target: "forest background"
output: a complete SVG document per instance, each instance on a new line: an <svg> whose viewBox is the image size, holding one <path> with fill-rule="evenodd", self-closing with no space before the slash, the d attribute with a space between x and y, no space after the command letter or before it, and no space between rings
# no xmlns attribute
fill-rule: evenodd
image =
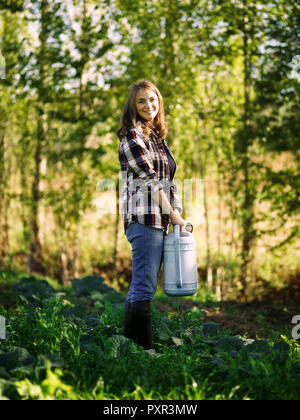
<svg viewBox="0 0 300 420"><path fill-rule="evenodd" d="M197 241L199 280L224 300L238 297L242 299L267 298L299 302L300 242L299 214L300 178L300 5L293 1L277 0L269 2L245 0L126 0L6 1L0 0L0 268L39 273L57 279L63 285L69 285L74 278L94 273L104 275L116 289L126 290L131 278L131 248L125 237L119 203L119 140L116 133L131 84L137 80L148 79L157 85L163 97L169 130L167 140L177 161L176 180L184 208L183 217L194 225L194 234Z"/></svg>

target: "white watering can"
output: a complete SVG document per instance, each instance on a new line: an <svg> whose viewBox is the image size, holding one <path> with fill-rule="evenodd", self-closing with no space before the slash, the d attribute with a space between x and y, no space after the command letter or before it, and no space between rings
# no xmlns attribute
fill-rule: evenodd
<svg viewBox="0 0 300 420"><path fill-rule="evenodd" d="M169 233L164 239L163 262L163 274L164 292L170 296L189 296L196 293L198 286L197 259L196 250L196 242L192 233L187 231L180 232L180 225L174 225L174 232Z"/></svg>

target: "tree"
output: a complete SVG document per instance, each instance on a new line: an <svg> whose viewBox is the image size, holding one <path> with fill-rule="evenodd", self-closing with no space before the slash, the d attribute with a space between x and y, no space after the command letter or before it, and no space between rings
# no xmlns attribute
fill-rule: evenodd
<svg viewBox="0 0 300 420"><path fill-rule="evenodd" d="M241 295L246 298L248 283L250 279L248 270L253 254L257 232L255 226L256 219L255 212L255 202L258 196L257 186L262 178L262 171L255 166L255 157L259 152L256 148L256 133L254 127L255 114L254 99L255 95L254 86L254 74L259 71L259 57L261 56L260 47L266 39L265 31L266 27L264 16L271 12L273 6L260 4L250 0L238 0L234 2L228 1L212 1L212 18L217 24L216 28L219 27L206 50L225 62L232 63L236 60L241 60L243 80L243 99L239 116L236 125L234 137L234 147L229 151L235 155L230 157L226 152L226 147L223 149L228 158L226 168L232 176L227 177L227 183L231 190L233 197L237 202L239 207L238 220L241 231L240 240L240 256L241 260L240 271Z"/></svg>
<svg viewBox="0 0 300 420"><path fill-rule="evenodd" d="M2 59L3 68L2 69L3 73L0 79L0 263L3 264L7 263L6 259L9 248L9 208L12 195L9 189L9 182L13 171L11 170L13 157L11 153L12 142L11 139L15 133L14 124L17 121L13 118L16 109L15 100L15 96L18 56L22 46L19 37L19 27L21 20L18 12L22 10L22 1L9 2L0 2L1 15L0 20L1 27L0 32L1 39L0 50L0 56Z"/></svg>
<svg viewBox="0 0 300 420"><path fill-rule="evenodd" d="M25 17L28 23L33 22L38 22L38 43L36 47L31 49L30 54L26 50L20 58L21 64L21 82L25 86L30 89L30 95L33 100L36 116L36 126L33 135L35 141L34 148L34 165L32 177L30 209L30 252L28 262L29 271L43 272L43 262L42 249L40 237L39 212L41 200L41 163L43 159L47 141L48 117L49 104L53 101L53 97L55 90L55 66L60 63L61 53L61 44L60 35L63 31L64 25L60 12L62 5L61 1L50 2L46 0L40 0L40 1L28 3L25 13Z"/></svg>
<svg viewBox="0 0 300 420"><path fill-rule="evenodd" d="M262 168L265 177L260 201L270 202L270 208L267 213L261 212L260 221L269 221L269 227L261 231L261 236L268 234L274 235L282 228L289 224L288 231L283 239L267 247L275 254L300 237L299 218L300 203L299 199L300 193L299 170L300 166L300 139L299 135L300 127L299 117L300 113L300 76L299 72L300 38L299 30L300 24L300 12L299 5L293 2L284 2L280 0L276 0L273 12L267 17L267 29L268 41L263 48L265 52L261 61L262 71L255 81L256 99L254 104L257 111L255 122L259 144L264 154L272 157L273 163L280 154L286 153L287 157L285 168L278 171L274 165L268 165L264 162L258 162L258 166Z"/></svg>
<svg viewBox="0 0 300 420"><path fill-rule="evenodd" d="M66 7L65 12L66 29L64 33L64 56L62 60L65 72L56 79L59 86L51 114L55 119L53 126L52 139L53 143L49 151L49 156L52 173L60 173L60 179L56 185L51 186L48 190L48 202L54 210L55 218L58 227L57 240L60 249L61 269L61 280L65 284L71 276L79 276L80 241L79 234L80 221L84 212L90 208L93 194L96 189L96 182L91 169L100 167L99 161L105 150L99 141L100 136L109 132L109 128L103 128L100 124L111 115L109 104L109 93L104 90L105 80L101 71L106 64L106 53L114 46L107 36L109 25L109 18L105 2L98 2L87 0L75 0L70 8Z"/></svg>

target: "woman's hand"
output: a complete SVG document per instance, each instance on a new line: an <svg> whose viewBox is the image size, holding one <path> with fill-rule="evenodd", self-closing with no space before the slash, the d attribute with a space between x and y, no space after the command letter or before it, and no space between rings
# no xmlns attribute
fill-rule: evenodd
<svg viewBox="0 0 300 420"><path fill-rule="evenodd" d="M187 223L180 215L179 211L176 209L175 209L170 212L170 216L173 227L173 229L175 224L181 225L180 226L180 231L181 233L184 229Z"/></svg>

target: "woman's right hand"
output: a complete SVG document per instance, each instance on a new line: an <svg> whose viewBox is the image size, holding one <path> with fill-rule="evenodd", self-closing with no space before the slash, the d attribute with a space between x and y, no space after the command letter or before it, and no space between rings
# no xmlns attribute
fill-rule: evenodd
<svg viewBox="0 0 300 420"><path fill-rule="evenodd" d="M170 216L173 227L173 229L175 224L180 225L180 231L181 233L184 229L187 223L180 215L178 211L177 210L173 210L172 212L171 210Z"/></svg>

